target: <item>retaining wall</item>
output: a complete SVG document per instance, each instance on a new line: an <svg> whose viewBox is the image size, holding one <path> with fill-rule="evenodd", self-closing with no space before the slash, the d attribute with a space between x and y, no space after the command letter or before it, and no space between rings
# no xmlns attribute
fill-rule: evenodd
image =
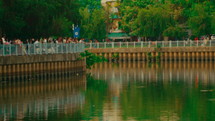
<svg viewBox="0 0 215 121"><path fill-rule="evenodd" d="M78 72L82 72L86 70L86 64L85 60L80 60L78 59L79 55L79 53L74 53L76 54L57 54L41 55L21 56L1 56L0 59L0 77L1 77L24 75L44 74L45 74L61 72L70 72L74 73Z"/></svg>
<svg viewBox="0 0 215 121"><path fill-rule="evenodd" d="M114 59L114 56L118 55L117 59L120 61L145 61L149 60L149 54L149 52L151 57L150 58L152 61L156 60L156 58L159 54L160 56L160 60L163 61L214 61L215 59L215 47L170 47L172 48L166 47L162 47L164 48L109 48L101 49L103 48L95 49L86 49L90 52L95 53L98 55L102 55L106 57L106 58L110 60Z"/></svg>

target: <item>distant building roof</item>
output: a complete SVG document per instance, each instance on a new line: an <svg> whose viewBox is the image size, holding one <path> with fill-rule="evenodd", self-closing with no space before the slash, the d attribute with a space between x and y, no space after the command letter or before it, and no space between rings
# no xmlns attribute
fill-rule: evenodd
<svg viewBox="0 0 215 121"><path fill-rule="evenodd" d="M108 36L109 39L130 39L130 36L126 33L120 32L122 33L110 33Z"/></svg>

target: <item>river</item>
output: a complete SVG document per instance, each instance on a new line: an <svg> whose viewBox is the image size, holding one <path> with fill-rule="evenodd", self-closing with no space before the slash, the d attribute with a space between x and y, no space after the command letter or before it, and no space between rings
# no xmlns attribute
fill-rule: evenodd
<svg viewBox="0 0 215 121"><path fill-rule="evenodd" d="M50 121L213 121L215 118L215 63L211 62L168 62L148 64L143 62L132 62L128 63L104 63L95 65L91 70L88 70L87 74L76 74L72 76L62 76L50 78L43 78L22 80L10 82L1 82L0 87L0 121L41 121L45 120Z"/></svg>

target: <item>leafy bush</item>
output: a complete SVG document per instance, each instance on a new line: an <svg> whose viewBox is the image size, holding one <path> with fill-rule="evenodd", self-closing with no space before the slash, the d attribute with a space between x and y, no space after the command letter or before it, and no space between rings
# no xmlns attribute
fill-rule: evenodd
<svg viewBox="0 0 215 121"><path fill-rule="evenodd" d="M92 66L97 63L105 62L108 60L103 56L97 56L96 54L92 53L91 53L86 50L85 52L81 53L80 54L81 58L80 56L80 59L86 58L86 67L89 69L91 69Z"/></svg>

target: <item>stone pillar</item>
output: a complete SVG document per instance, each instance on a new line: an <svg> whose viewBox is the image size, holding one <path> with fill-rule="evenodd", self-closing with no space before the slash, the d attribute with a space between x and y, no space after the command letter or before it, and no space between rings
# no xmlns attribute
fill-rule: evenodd
<svg viewBox="0 0 215 121"><path fill-rule="evenodd" d="M109 53L109 58L108 58L111 63L112 60L112 53Z"/></svg>
<svg viewBox="0 0 215 121"><path fill-rule="evenodd" d="M30 76L32 73L32 63L29 63L29 70L28 68L29 71Z"/></svg>
<svg viewBox="0 0 215 121"><path fill-rule="evenodd" d="M0 65L0 79L1 81L3 70L3 65Z"/></svg>
<svg viewBox="0 0 215 121"><path fill-rule="evenodd" d="M141 61L141 53L139 51L137 54L137 61Z"/></svg>
<svg viewBox="0 0 215 121"><path fill-rule="evenodd" d="M141 57L143 61L146 61L146 54L144 53L143 52Z"/></svg>
<svg viewBox="0 0 215 121"><path fill-rule="evenodd" d="M7 75L11 75L11 65L7 65L7 73L6 71Z"/></svg>
<svg viewBox="0 0 215 121"><path fill-rule="evenodd" d="M178 59L177 52L174 52L174 61L176 62Z"/></svg>
<svg viewBox="0 0 215 121"><path fill-rule="evenodd" d="M183 55L183 61L186 61L187 56L186 58L186 52L184 52Z"/></svg>
<svg viewBox="0 0 215 121"><path fill-rule="evenodd" d="M190 61L190 52L187 52L187 61Z"/></svg>
<svg viewBox="0 0 215 121"><path fill-rule="evenodd" d="M182 60L181 56L181 52L178 52L178 60L181 61Z"/></svg>
<svg viewBox="0 0 215 121"><path fill-rule="evenodd" d="M212 52L209 52L210 56L209 54L209 60L212 61L213 60L213 56Z"/></svg>
<svg viewBox="0 0 215 121"><path fill-rule="evenodd" d="M169 53L165 52L165 61L168 61L168 54Z"/></svg>
<svg viewBox="0 0 215 121"><path fill-rule="evenodd" d="M136 61L136 53L132 53L133 55L132 60L135 61Z"/></svg>
<svg viewBox="0 0 215 121"><path fill-rule="evenodd" d="M119 58L118 59L119 63L120 62L122 61L122 57L121 53L118 53Z"/></svg>
<svg viewBox="0 0 215 121"><path fill-rule="evenodd" d="M205 56L203 57L205 57L205 61L208 61L208 52L205 52Z"/></svg>
<svg viewBox="0 0 215 121"><path fill-rule="evenodd" d="M195 59L195 52L192 52L192 60L194 63Z"/></svg>
<svg viewBox="0 0 215 121"><path fill-rule="evenodd" d="M131 53L128 53L127 59L130 63L131 59Z"/></svg>
<svg viewBox="0 0 215 121"><path fill-rule="evenodd" d="M24 72L24 64L21 64L21 74L25 73Z"/></svg>
<svg viewBox="0 0 215 121"><path fill-rule="evenodd" d="M170 61L174 60L172 59L173 55L173 52L169 52L168 55L169 53L169 61Z"/></svg>
<svg viewBox="0 0 215 121"><path fill-rule="evenodd" d="M201 61L204 61L204 52L201 52Z"/></svg>
<svg viewBox="0 0 215 121"><path fill-rule="evenodd" d="M199 52L196 52L195 55L195 56L197 63L200 59Z"/></svg>

